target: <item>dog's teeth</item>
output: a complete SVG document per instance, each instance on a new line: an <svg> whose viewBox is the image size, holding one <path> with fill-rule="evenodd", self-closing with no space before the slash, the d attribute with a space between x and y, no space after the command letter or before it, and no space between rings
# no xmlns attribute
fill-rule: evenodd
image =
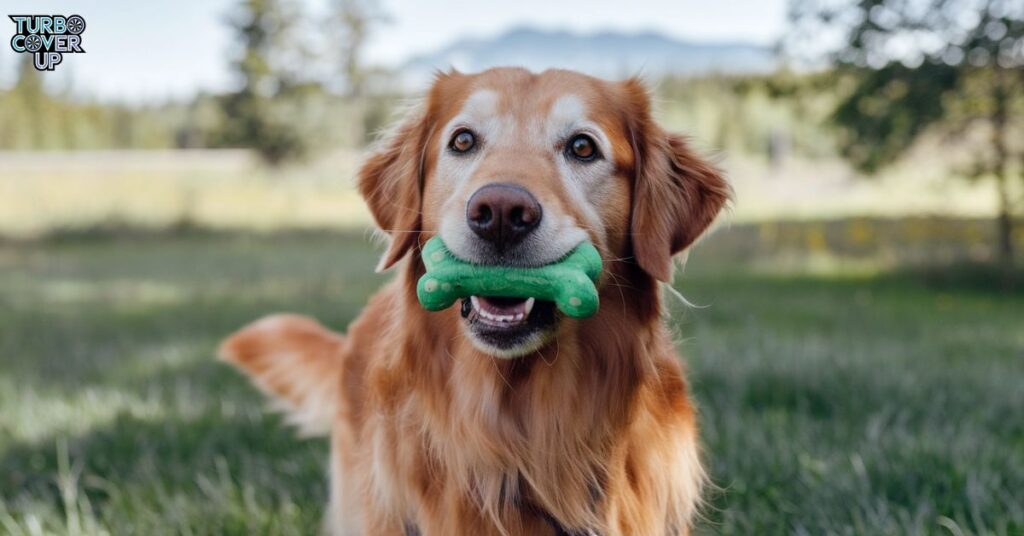
<svg viewBox="0 0 1024 536"><path fill-rule="evenodd" d="M508 324L519 323L528 317L536 301L534 298L528 298L523 303L522 312L504 315L488 310L482 300L476 296L470 296L469 303L478 314L480 318L496 323Z"/></svg>

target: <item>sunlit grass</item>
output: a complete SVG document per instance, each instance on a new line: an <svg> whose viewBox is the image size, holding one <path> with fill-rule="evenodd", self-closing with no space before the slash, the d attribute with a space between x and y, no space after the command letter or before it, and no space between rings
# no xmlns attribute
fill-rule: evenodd
<svg viewBox="0 0 1024 536"><path fill-rule="evenodd" d="M362 227L371 220L368 212L353 186L354 169L360 158L353 150L322 156L314 162L278 169L262 167L249 153L238 151L114 151L106 152L40 153L0 153L0 236L31 237L63 231L104 227L159 229L187 226L208 228L261 230Z"/></svg>
<svg viewBox="0 0 1024 536"><path fill-rule="evenodd" d="M128 151L60 153L0 153L0 236L28 237L99 228L139 228L143 229L190 228L255 230L363 228L370 223L370 215L354 188L354 175L362 154L349 150L320 156L314 161L274 170L259 165L249 153L237 151ZM996 212L996 198L991 184L984 181L971 183L951 176L941 162L923 155L870 179L858 176L835 158L812 159L793 157L774 167L763 158L736 153L718 157L736 191L736 203L722 221L736 223L776 220L814 220L866 216L890 218L939 214L960 217L992 217Z"/></svg>

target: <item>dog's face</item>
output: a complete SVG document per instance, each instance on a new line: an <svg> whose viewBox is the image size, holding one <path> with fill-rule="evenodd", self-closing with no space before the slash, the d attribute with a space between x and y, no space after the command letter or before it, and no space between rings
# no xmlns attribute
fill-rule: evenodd
<svg viewBox="0 0 1024 536"><path fill-rule="evenodd" d="M681 139L663 132L650 118L648 93L638 81L610 82L567 71L549 71L536 75L521 69L505 68L474 75L440 74L421 109L415 110L368 161L360 172L360 188L380 226L392 236L392 243L381 264L386 269L413 248L419 238L439 234L450 250L461 259L487 265L538 266L557 261L583 241L592 241L606 260L634 260L648 275L665 281L671 277L671 256L690 244L710 223L728 197L728 187L714 169L690 153ZM515 357L540 349L551 336L559 319L553 303L535 300L475 296L461 303L464 333L479 349L498 357Z"/></svg>

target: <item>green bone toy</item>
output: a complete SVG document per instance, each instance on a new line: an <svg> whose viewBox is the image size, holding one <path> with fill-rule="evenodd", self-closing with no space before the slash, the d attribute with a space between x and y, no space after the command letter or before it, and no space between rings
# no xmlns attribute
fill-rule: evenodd
<svg viewBox="0 0 1024 536"><path fill-rule="evenodd" d="M544 266L527 268L479 265L459 259L449 251L438 235L428 241L423 248L421 255L427 271L418 281L417 296L422 306L429 311L438 311L450 307L457 299L475 295L480 296L533 298L554 302L561 311L571 317L584 319L598 312L599 300L595 285L602 267L600 255L591 243L583 242L561 260Z"/></svg>

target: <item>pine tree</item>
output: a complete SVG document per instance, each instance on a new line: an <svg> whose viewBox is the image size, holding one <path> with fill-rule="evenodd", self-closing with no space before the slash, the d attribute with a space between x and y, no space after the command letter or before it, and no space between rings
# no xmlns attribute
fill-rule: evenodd
<svg viewBox="0 0 1024 536"><path fill-rule="evenodd" d="M267 163L275 165L303 156L307 150L307 144L296 126L274 110L288 81L285 67L274 60L288 46L294 13L289 11L281 0L243 0L229 23L241 42L241 52L232 65L241 83L240 89L222 98L222 110L225 116L221 140L223 144L250 147L256 150Z"/></svg>

